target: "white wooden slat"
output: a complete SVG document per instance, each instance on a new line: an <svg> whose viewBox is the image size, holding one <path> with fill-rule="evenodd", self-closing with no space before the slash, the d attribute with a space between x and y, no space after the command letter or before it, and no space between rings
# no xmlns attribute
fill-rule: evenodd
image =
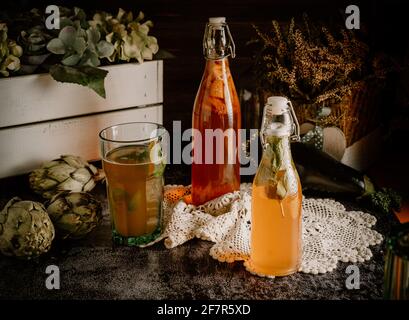
<svg viewBox="0 0 409 320"><path fill-rule="evenodd" d="M0 79L0 128L49 120L60 119L75 116L145 105L163 103L162 83L163 79L163 64L161 60L145 62L141 64L131 63L102 67L110 72L105 79L106 99L102 98L90 89L76 84L58 83L48 74L29 75Z"/></svg>
<svg viewBox="0 0 409 320"><path fill-rule="evenodd" d="M26 173L40 166L43 162L57 158L62 154L72 154L81 156L88 160L100 159L98 134L103 128L120 123L138 121L162 123L162 104L149 107L141 108L135 108L105 113L62 120L51 121L47 122L10 128L0 129L0 178L19 174Z"/></svg>

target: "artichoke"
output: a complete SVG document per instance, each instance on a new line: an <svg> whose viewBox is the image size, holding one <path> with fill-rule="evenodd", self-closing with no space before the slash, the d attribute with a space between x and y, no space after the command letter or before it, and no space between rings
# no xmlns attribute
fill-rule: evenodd
<svg viewBox="0 0 409 320"><path fill-rule="evenodd" d="M22 201L18 198L12 198L0 213L0 250L4 255L13 256L29 259L40 255L48 251L54 238L55 232L54 227L44 207L41 203L30 201Z"/></svg>
<svg viewBox="0 0 409 320"><path fill-rule="evenodd" d="M88 193L82 192L75 192L71 193L66 191L55 195L49 202L47 209L49 215L57 231L57 236L63 239L67 238L76 239L82 238L94 229L102 219L102 207L100 203Z"/></svg>
<svg viewBox="0 0 409 320"><path fill-rule="evenodd" d="M103 178L103 174L95 167L80 157L71 155L64 155L57 159L46 163L40 168L35 170L30 174L29 179L30 186L33 191L41 195L45 198L50 199L52 196L61 191L71 191L75 192L88 191L92 190L95 186L97 181Z"/></svg>

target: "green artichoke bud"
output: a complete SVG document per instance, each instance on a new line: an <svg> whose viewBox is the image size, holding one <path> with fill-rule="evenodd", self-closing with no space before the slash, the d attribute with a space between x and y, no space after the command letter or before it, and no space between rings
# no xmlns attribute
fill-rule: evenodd
<svg viewBox="0 0 409 320"><path fill-rule="evenodd" d="M22 201L18 198L12 198L0 213L0 250L4 255L13 256L29 259L40 255L46 252L50 249L52 241L55 235L54 227L44 207L41 203L30 201Z"/></svg>
<svg viewBox="0 0 409 320"><path fill-rule="evenodd" d="M49 202L47 209L49 215L56 229L57 235L60 238L64 239L69 238L74 239L78 239L83 237L89 233L99 224L102 219L102 207L99 201L98 201L88 193L82 192L75 192L71 193L66 191L55 195Z"/></svg>
<svg viewBox="0 0 409 320"><path fill-rule="evenodd" d="M20 61L19 57L22 55L23 51L21 47L17 45L15 41L8 39L8 29L6 23L0 23L0 73L4 76L9 76L9 71L18 71L20 68Z"/></svg>
<svg viewBox="0 0 409 320"><path fill-rule="evenodd" d="M64 155L57 159L46 163L40 168L35 170L30 174L29 179L30 186L33 191L41 195L45 198L50 199L52 196L61 191L70 191L74 192L89 191L95 187L97 181L101 180L104 176L101 171L91 164L77 156L69 155Z"/></svg>

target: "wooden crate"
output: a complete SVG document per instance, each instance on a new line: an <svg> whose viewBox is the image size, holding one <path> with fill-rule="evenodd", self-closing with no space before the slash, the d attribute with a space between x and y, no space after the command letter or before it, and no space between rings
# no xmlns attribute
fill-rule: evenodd
<svg viewBox="0 0 409 320"><path fill-rule="evenodd" d="M99 158L98 132L108 126L119 123L137 121L144 121L162 123L163 83L163 61L152 61L141 64L126 64L104 67L109 72L106 78L105 83L107 98L103 99L89 89L78 85L57 83L48 74L32 75L0 79L0 92L1 96L0 111L0 177L4 177L28 172L37 167L43 162L58 157L62 154L72 154L79 155L90 161Z"/></svg>

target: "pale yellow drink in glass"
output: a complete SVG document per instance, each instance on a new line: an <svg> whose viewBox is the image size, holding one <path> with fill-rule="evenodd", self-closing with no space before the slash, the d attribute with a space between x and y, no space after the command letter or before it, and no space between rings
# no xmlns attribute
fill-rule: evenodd
<svg viewBox="0 0 409 320"><path fill-rule="evenodd" d="M258 271L260 273L267 275L284 276L298 271L301 260L301 243L300 239L301 231L301 213L302 193L298 192L295 194L286 196L283 200L269 198L268 186L262 186L253 185L252 198L252 222L251 245L251 261ZM298 189L301 190L300 184Z"/></svg>
<svg viewBox="0 0 409 320"><path fill-rule="evenodd" d="M161 207L163 182L161 174L157 174L163 170L163 164L149 162L149 151L147 147L141 146L131 146L127 147L120 147L109 152L103 162L103 166L108 180L108 197L113 221L115 229L120 235L128 237L140 236L154 232L159 224Z"/></svg>
<svg viewBox="0 0 409 320"><path fill-rule="evenodd" d="M144 245L156 239L161 232L163 189L163 175L166 163L165 151L167 146L167 132L160 124L138 122L115 125L107 128L100 132L102 162L106 177L107 195L112 224L112 237L115 244L128 245Z"/></svg>

